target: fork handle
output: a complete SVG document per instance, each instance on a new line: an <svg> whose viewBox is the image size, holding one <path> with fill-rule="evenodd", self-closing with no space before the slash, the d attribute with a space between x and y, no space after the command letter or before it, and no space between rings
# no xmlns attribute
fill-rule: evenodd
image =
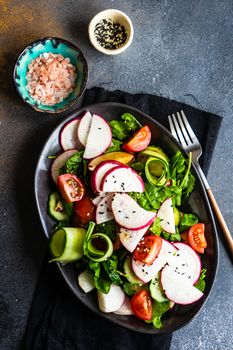
<svg viewBox="0 0 233 350"><path fill-rule="evenodd" d="M213 209L215 213L224 236L226 240L227 245L231 253L231 254L233 258L233 239L225 221L220 210L215 198L213 194L211 189L209 188L207 191L207 193Z"/></svg>

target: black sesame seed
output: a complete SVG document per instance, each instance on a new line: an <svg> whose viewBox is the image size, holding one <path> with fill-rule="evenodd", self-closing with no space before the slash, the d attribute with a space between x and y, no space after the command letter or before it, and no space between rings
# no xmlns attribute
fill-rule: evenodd
<svg viewBox="0 0 233 350"><path fill-rule="evenodd" d="M95 27L94 34L97 40L101 46L107 49L115 49L121 47L127 39L127 35L125 27L121 25L118 23L114 22L110 19L104 19L97 23Z"/></svg>

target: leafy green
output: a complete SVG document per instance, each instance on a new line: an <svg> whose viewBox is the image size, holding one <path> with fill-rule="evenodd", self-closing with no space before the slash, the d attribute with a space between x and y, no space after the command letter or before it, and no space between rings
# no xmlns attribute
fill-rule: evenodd
<svg viewBox="0 0 233 350"><path fill-rule="evenodd" d="M196 284L195 285L196 288L198 289L202 292L204 292L206 284L205 280L206 276L206 271L207 271L206 269L202 269L201 272L201 274Z"/></svg>
<svg viewBox="0 0 233 350"><path fill-rule="evenodd" d="M117 255L113 253L110 258L103 262L103 266L107 274L113 283L117 285L121 285L123 282L117 270L118 264L118 260Z"/></svg>
<svg viewBox="0 0 233 350"><path fill-rule="evenodd" d="M81 151L76 153L75 153L67 160L65 164L60 170L60 174L68 173L71 174L78 174L78 172L80 169L80 165L84 164L83 163L83 151Z"/></svg>
<svg viewBox="0 0 233 350"><path fill-rule="evenodd" d="M181 232L187 229L192 226L196 223L198 222L198 217L194 214L192 214L184 213L179 225L179 228L180 232Z"/></svg>
<svg viewBox="0 0 233 350"><path fill-rule="evenodd" d="M105 152L105 154L108 153L118 151L122 150L121 149L122 142L118 140L113 138L112 141L112 145L110 146L109 147Z"/></svg>
<svg viewBox="0 0 233 350"><path fill-rule="evenodd" d="M172 242L175 241L181 241L181 237L179 232L177 231L176 233L172 234L168 233L164 231L162 233L163 238Z"/></svg>
<svg viewBox="0 0 233 350"><path fill-rule="evenodd" d="M162 328L163 325L161 319L164 314L165 313L169 310L170 304L170 303L171 302L167 301L160 303L154 300L153 303L153 308L152 319L149 321L145 321L148 323L153 323L154 327L159 329Z"/></svg>
<svg viewBox="0 0 233 350"><path fill-rule="evenodd" d="M131 192L127 194L129 195L143 208L147 210L149 210L153 209L150 203L150 201L149 201L145 192L141 193L134 192Z"/></svg>
<svg viewBox="0 0 233 350"><path fill-rule="evenodd" d="M138 122L138 121L132 114L128 113L124 113L121 117L123 119L125 127L129 133L129 131L135 131L143 126Z"/></svg>
<svg viewBox="0 0 233 350"><path fill-rule="evenodd" d="M96 224L94 222L90 221L88 225L87 231L84 239L83 245L83 249L84 255L88 257L89 258L88 242L94 231Z"/></svg>
<svg viewBox="0 0 233 350"><path fill-rule="evenodd" d="M181 203L181 199L182 189L178 187L177 187L175 183L172 186L166 187L155 186L146 181L145 186L145 192L147 197L150 204L153 209L159 209L162 203L165 199L169 198L173 198L175 206L176 205L180 205Z"/></svg>
<svg viewBox="0 0 233 350"><path fill-rule="evenodd" d="M125 294L127 294L129 296L133 296L141 287L137 284L133 284L127 281L128 282L124 282L123 287Z"/></svg>
<svg viewBox="0 0 233 350"><path fill-rule="evenodd" d="M191 193L195 185L195 180L194 176L190 173L192 158L192 154L190 151L189 156L188 160L184 157L180 151L177 151L175 155L172 157L171 162L170 174L172 179L176 181L178 187L182 188L183 193L186 197Z"/></svg>
<svg viewBox="0 0 233 350"><path fill-rule="evenodd" d="M130 167L137 171L140 175L141 174L145 172L145 164L142 162L135 162L131 164L130 163Z"/></svg>
<svg viewBox="0 0 233 350"><path fill-rule="evenodd" d="M121 141L130 136L131 132L134 131L135 131L141 127L141 125L134 116L129 113L124 113L121 117L122 120L113 120L109 122L109 124L112 130L113 137L116 139Z"/></svg>
<svg viewBox="0 0 233 350"><path fill-rule="evenodd" d="M161 223L160 225L161 219L157 217L156 218L153 223L154 224L150 227L150 231L155 234L160 236L162 232Z"/></svg>
<svg viewBox="0 0 233 350"><path fill-rule="evenodd" d="M106 294L109 292L111 286L111 282L112 283L110 279L103 268L101 268L101 263L97 262L90 261L89 264L89 268L94 271L94 282L96 289L101 291Z"/></svg>
<svg viewBox="0 0 233 350"><path fill-rule="evenodd" d="M70 218L73 212L73 203L68 203L64 201L62 201L62 205L63 205L65 211Z"/></svg>
<svg viewBox="0 0 233 350"><path fill-rule="evenodd" d="M116 237L117 232L117 228L116 223L114 220L109 220L111 221L108 221L98 225L96 225L96 232L101 233L103 233L107 235L110 239L114 241Z"/></svg>
<svg viewBox="0 0 233 350"><path fill-rule="evenodd" d="M114 138L119 140L121 141L127 137L128 136L128 132L127 129L126 129L123 121L115 120L113 120L109 122L109 124L112 130L112 134Z"/></svg>
<svg viewBox="0 0 233 350"><path fill-rule="evenodd" d="M65 220L57 222L57 224L55 224L53 228L53 232L54 232L64 227L69 227L70 225L70 219L66 219L68 220Z"/></svg>

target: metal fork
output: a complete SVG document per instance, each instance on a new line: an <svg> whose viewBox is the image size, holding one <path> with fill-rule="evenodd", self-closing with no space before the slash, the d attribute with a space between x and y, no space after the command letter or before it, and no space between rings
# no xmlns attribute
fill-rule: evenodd
<svg viewBox="0 0 233 350"><path fill-rule="evenodd" d="M211 204L214 211L218 220L223 233L232 256L233 258L233 240L230 232L224 219L214 196L206 178L199 164L199 159L202 153L202 148L199 142L188 121L183 110L181 112L177 112L176 115L174 114L168 117L171 132L174 137L180 142L184 149L188 153L192 152L192 160L196 168L199 173L202 180Z"/></svg>

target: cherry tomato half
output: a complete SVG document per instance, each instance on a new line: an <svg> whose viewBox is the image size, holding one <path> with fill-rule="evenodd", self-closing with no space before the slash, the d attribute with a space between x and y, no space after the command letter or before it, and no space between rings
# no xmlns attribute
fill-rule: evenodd
<svg viewBox="0 0 233 350"><path fill-rule="evenodd" d="M158 236L154 235L147 235L145 236L144 236L135 249L133 258L147 264L152 264L155 259L158 255L160 251L162 244L162 238Z"/></svg>
<svg viewBox="0 0 233 350"><path fill-rule="evenodd" d="M188 235L188 239L191 246L194 250L200 253L204 253L204 250L207 246L207 244L204 232L205 230L205 225L202 223L196 223L198 224L194 224L189 230Z"/></svg>
<svg viewBox="0 0 233 350"><path fill-rule="evenodd" d="M138 130L132 137L128 142L123 145L123 149L129 152L138 152L144 150L149 144L151 140L151 132L148 126L146 125Z"/></svg>
<svg viewBox="0 0 233 350"><path fill-rule="evenodd" d="M75 175L71 174L63 174L58 177L57 184L59 190L62 196L65 200L67 203L74 202L81 200L84 194L85 190L83 185L79 178Z"/></svg>
<svg viewBox="0 0 233 350"><path fill-rule="evenodd" d="M144 289L143 289L139 291L132 297L131 302L131 307L134 314L139 318L143 320L151 320L152 316L152 301L150 295L148 291Z"/></svg>
<svg viewBox="0 0 233 350"><path fill-rule="evenodd" d="M85 225L90 221L95 219L95 206L92 202L90 198L88 196L84 196L81 200L73 204L73 222L78 226L79 224L84 225Z"/></svg>

